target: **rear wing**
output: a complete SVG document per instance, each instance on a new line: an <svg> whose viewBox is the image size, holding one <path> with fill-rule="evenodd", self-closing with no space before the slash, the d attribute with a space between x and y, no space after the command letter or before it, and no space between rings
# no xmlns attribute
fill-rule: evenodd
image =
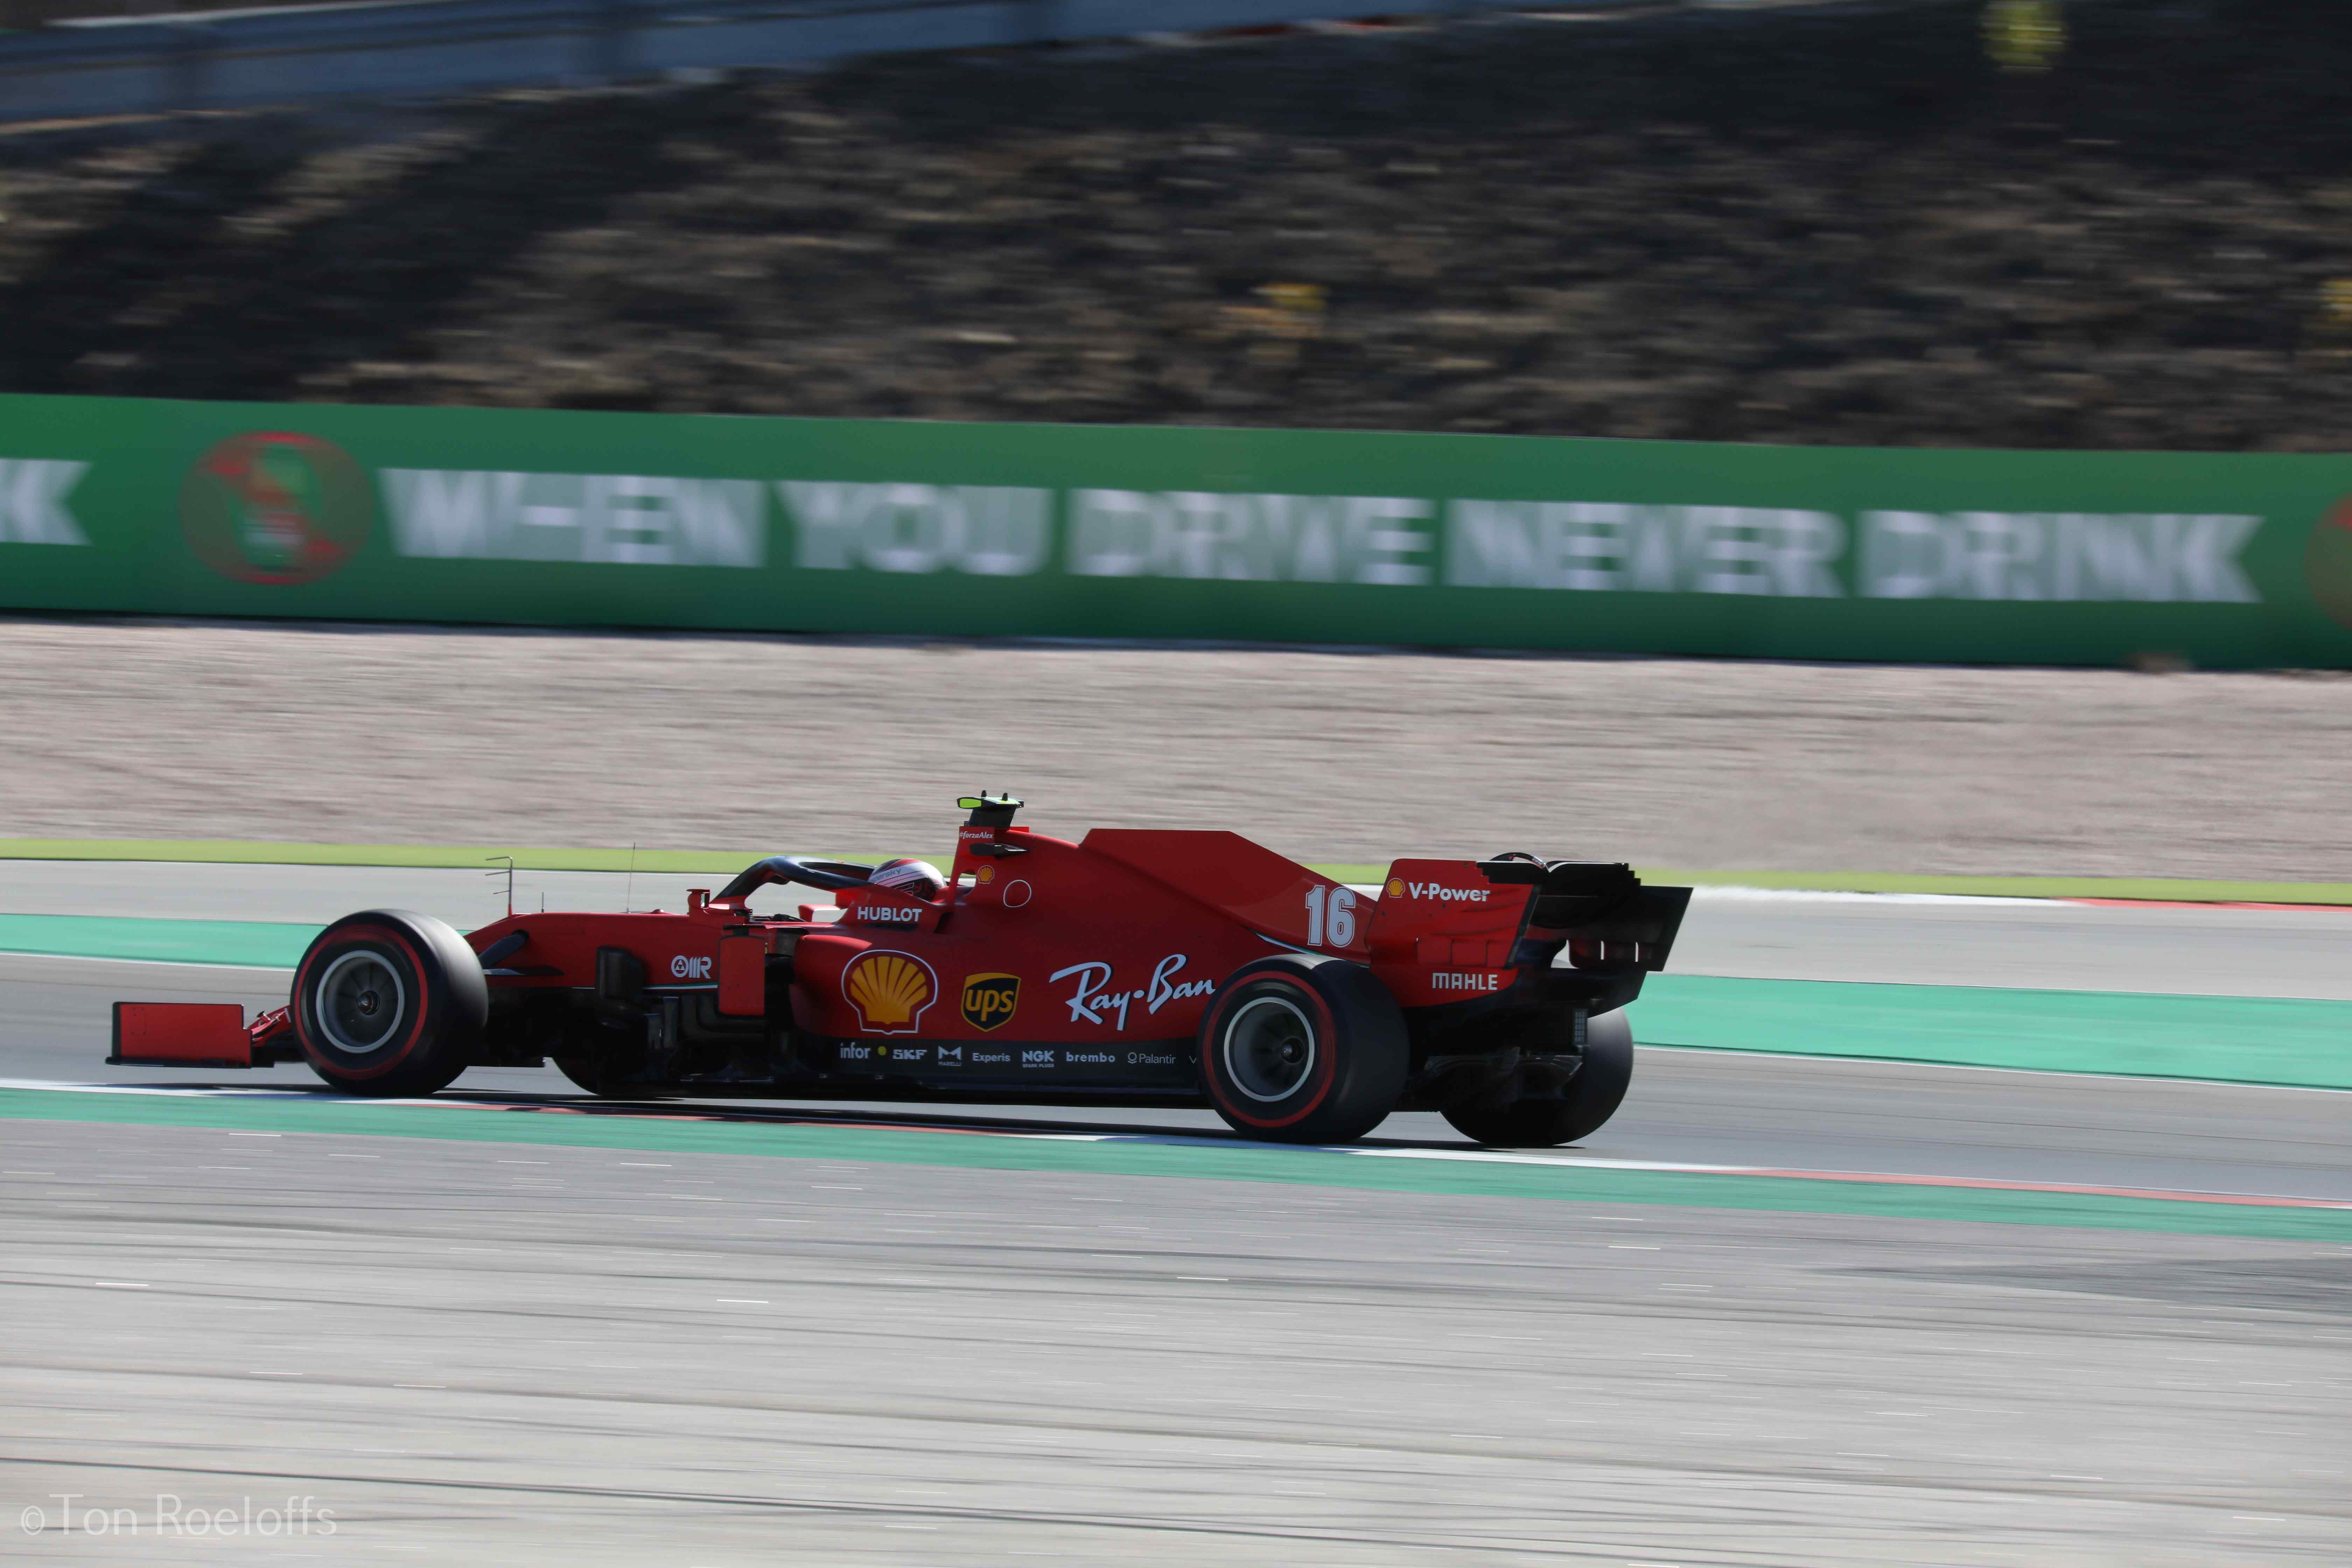
<svg viewBox="0 0 2352 1568"><path fill-rule="evenodd" d="M1688 887L1645 886L1626 864L1562 861L1545 863L1514 859L1476 863L1491 881L1528 886L1532 889L1522 942L1548 945L1547 963L1564 943L1572 968L1608 973L1663 971L1693 894Z"/></svg>
<svg viewBox="0 0 2352 1568"><path fill-rule="evenodd" d="M1637 994L1642 975L1664 968L1692 894L1688 888L1645 886L1628 865L1508 858L1483 861L1400 860L1393 863L1372 913L1370 940L1374 964L1435 973L1422 976L1397 972L1391 982L1402 999L1433 999L1458 990L1499 991L1510 984L1507 971L1552 968L1564 953L1568 967L1591 977L1580 989L1617 1005Z"/></svg>

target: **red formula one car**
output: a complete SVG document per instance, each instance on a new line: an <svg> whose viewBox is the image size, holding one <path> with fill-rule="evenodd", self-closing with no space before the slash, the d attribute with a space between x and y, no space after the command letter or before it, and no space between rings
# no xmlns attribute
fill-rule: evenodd
<svg viewBox="0 0 2352 1568"><path fill-rule="evenodd" d="M1643 886L1627 866L1507 855L1487 860L1399 859L1370 897L1226 831L1096 830L1076 844L1014 826L1017 800L968 796L951 869L900 886L878 885L872 867L780 856L751 865L715 895L693 891L683 912L511 914L467 935L418 913L378 910L338 920L313 941L297 970L289 1005L247 1025L234 1005L118 1004L114 1062L239 1067L303 1058L331 1086L358 1095L433 1094L470 1066L555 1066L596 1095L1212 1107L1241 1133L1276 1141L1338 1142L1362 1136L1395 1109L1436 1110L1475 1141L1523 1147L1576 1141L1605 1123L1627 1092L1633 1041L1622 1010L1668 957L1690 889ZM784 883L832 891L838 908L754 915L751 894Z"/></svg>

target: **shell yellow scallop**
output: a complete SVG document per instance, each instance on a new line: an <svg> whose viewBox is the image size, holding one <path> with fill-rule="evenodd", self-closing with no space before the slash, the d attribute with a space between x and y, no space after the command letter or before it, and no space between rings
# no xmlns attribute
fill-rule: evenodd
<svg viewBox="0 0 2352 1568"><path fill-rule="evenodd" d="M936 994L936 982L928 966L906 954L886 952L870 952L853 961L844 976L844 993L856 1009L864 1027L879 1032L909 1031Z"/></svg>

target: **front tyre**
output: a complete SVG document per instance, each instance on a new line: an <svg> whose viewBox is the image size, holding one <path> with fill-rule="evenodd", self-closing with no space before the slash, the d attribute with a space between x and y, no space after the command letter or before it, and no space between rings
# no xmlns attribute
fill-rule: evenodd
<svg viewBox="0 0 2352 1568"><path fill-rule="evenodd" d="M1633 1043L1627 1016L1620 1009L1590 1019L1581 1066L1564 1089L1555 1095L1519 1098L1496 1106L1487 1103L1444 1110L1448 1123L1477 1143L1504 1147L1547 1147L1577 1142L1598 1131L1616 1111L1628 1090L1633 1065Z"/></svg>
<svg viewBox="0 0 2352 1568"><path fill-rule="evenodd" d="M478 955L453 928L434 918L404 910L373 910L344 917L325 929L311 943L296 972L291 1009L296 1037L311 1068L328 1085L347 1093L374 1097L427 1096L449 1085L463 1070L478 1043L488 1014L488 986Z"/></svg>
<svg viewBox="0 0 2352 1568"><path fill-rule="evenodd" d="M1204 1015L1198 1039L1204 1089L1222 1119L1247 1137L1291 1142L1340 1142L1362 1137L1393 1110L1407 1077L1409 1044L1402 1012L1385 987L1363 966L1325 955L1283 954L1253 961L1223 982Z"/></svg>

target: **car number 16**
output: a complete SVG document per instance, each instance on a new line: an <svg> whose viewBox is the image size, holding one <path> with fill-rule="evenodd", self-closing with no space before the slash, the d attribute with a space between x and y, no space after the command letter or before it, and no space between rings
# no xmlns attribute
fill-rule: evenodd
<svg viewBox="0 0 2352 1568"><path fill-rule="evenodd" d="M1307 946L1351 947L1356 935L1357 894L1348 888L1318 885L1307 891Z"/></svg>

